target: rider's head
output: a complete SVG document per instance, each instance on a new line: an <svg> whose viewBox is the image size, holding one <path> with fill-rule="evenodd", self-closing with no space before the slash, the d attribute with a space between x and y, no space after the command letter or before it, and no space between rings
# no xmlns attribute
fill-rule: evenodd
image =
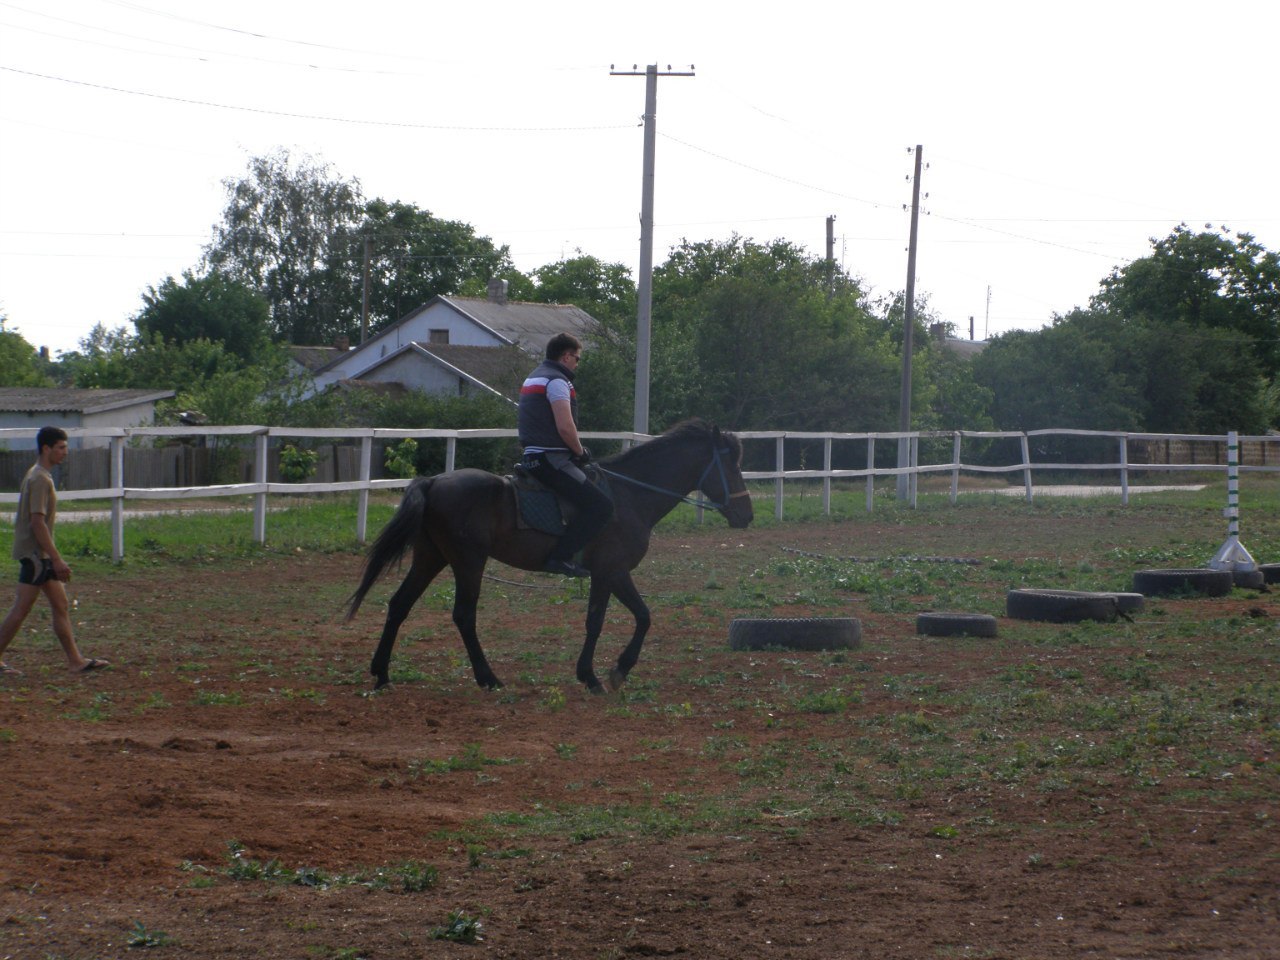
<svg viewBox="0 0 1280 960"><path fill-rule="evenodd" d="M581 351L583 344L572 334L562 332L552 337L547 344L545 354L547 360L559 361L567 353L576 353Z"/></svg>

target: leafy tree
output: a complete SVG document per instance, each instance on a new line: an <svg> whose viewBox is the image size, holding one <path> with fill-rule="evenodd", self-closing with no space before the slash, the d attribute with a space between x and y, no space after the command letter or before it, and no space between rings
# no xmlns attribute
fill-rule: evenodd
<svg viewBox="0 0 1280 960"><path fill-rule="evenodd" d="M1090 303L1094 309L1114 314L1128 322L1144 322L1157 328L1177 326L1201 336L1213 331L1233 331L1248 338L1248 353L1259 361L1262 374L1273 380L1280 371L1280 256L1262 247L1251 234L1239 233L1233 239L1225 228L1195 233L1182 223L1163 239L1152 241L1153 253L1112 271Z"/></svg>
<svg viewBox="0 0 1280 960"><path fill-rule="evenodd" d="M637 304L636 286L627 267L620 263L607 263L578 249L573 257L542 266L531 272L536 284L531 300L543 303L572 304L589 313L597 320L614 324L624 324L635 319Z"/></svg>
<svg viewBox="0 0 1280 960"><path fill-rule="evenodd" d="M365 205L362 221L344 245L349 249L362 252L366 242L369 253L369 302L370 330L377 330L439 295L458 294L469 288L483 293L490 278L506 276L514 271L507 246L496 247L489 238L479 236L469 224L436 218L431 212L406 203L376 199ZM349 302L354 306L345 333L356 339L363 298L363 253L359 264L350 272L355 285Z"/></svg>
<svg viewBox="0 0 1280 960"><path fill-rule="evenodd" d="M157 288L151 286L143 296L144 308L134 317L134 324L145 341L156 338L179 345L201 340L222 343L228 351L247 363L252 363L266 348L270 342L269 306L263 298L242 283L216 271L199 278L189 271L184 274L181 283L169 276Z"/></svg>
<svg viewBox="0 0 1280 960"><path fill-rule="evenodd" d="M1136 430L1142 428L1140 395L1129 376L1119 368L1116 344L1090 335L1083 324L1059 316L1050 327L1035 331L1014 331L992 339L984 351L972 358L974 381L992 392L991 415L998 429L1023 431L1053 427L1102 430Z"/></svg>
<svg viewBox="0 0 1280 960"><path fill-rule="evenodd" d="M352 247L364 210L359 181L339 179L328 165L306 156L296 161L285 149L271 155L251 158L244 178L224 180L228 196L221 223L215 225L213 238L204 253L205 265L257 290L270 304L272 330L278 338L293 344L329 343L336 334L350 332L353 274L359 275L360 247Z"/></svg>
<svg viewBox="0 0 1280 960"><path fill-rule="evenodd" d="M764 245L736 236L722 243L682 243L654 274L655 407L671 420L698 412L732 428L845 429L883 429L889 426L897 395L898 365L884 329L867 313L860 290L849 278L841 276L830 294L827 263L780 239Z"/></svg>
<svg viewBox="0 0 1280 960"><path fill-rule="evenodd" d="M29 386L39 387L52 386L53 382L46 372L39 354L34 347L21 336L17 331L5 329L7 318L0 314L0 386L14 387Z"/></svg>
<svg viewBox="0 0 1280 960"><path fill-rule="evenodd" d="M229 351L223 343L201 339L178 343L164 340L159 334L148 336L130 334L123 326L110 331L99 323L80 343L80 350L62 355L61 367L71 386L86 388L132 388L177 389L199 384L218 375L242 369L244 362ZM270 346L258 358L260 362L274 363L279 348Z"/></svg>

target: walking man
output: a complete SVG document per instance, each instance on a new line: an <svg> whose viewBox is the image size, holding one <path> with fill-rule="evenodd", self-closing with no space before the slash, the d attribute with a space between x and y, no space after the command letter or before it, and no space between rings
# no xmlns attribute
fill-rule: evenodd
<svg viewBox="0 0 1280 960"><path fill-rule="evenodd" d="M68 454L67 433L58 427L46 426L39 431L37 437L38 459L22 480L14 529L13 558L19 562L18 586L14 603L0 626L0 675L21 673L3 662L4 651L16 635L42 592L48 600L52 611L53 628L73 673L85 673L108 665L107 660L83 657L74 640L68 599L64 584L71 580L71 570L57 550L53 531L56 515L57 496L51 470L65 460Z"/></svg>

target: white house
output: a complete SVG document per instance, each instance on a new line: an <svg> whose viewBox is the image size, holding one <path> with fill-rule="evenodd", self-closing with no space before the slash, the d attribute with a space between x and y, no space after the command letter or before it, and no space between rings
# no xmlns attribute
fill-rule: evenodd
<svg viewBox="0 0 1280 960"><path fill-rule="evenodd" d="M392 325L377 332L364 343L337 355L313 373L315 392L349 381L401 384L410 389L454 395L490 392L512 399L532 361L542 356L547 341L557 333L568 332L588 341L597 321L575 306L508 301L506 281L490 281L487 298L437 296Z"/></svg>
<svg viewBox="0 0 1280 960"><path fill-rule="evenodd" d="M154 423L156 402L176 396L174 391L142 389L76 389L20 387L2 387L0 391L0 428L30 430L30 441L9 438L6 442L11 449L34 449L36 434L42 426L58 426L64 429L143 426ZM89 448L110 445L109 437L72 438L69 445Z"/></svg>

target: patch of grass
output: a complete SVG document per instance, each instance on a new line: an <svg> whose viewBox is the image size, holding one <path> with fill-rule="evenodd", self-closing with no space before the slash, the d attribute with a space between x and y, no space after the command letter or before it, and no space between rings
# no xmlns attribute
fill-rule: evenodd
<svg viewBox="0 0 1280 960"><path fill-rule="evenodd" d="M430 935L432 939L467 944L475 944L483 940L481 933L482 925L479 920L460 910L451 911L443 924L432 929Z"/></svg>
<svg viewBox="0 0 1280 960"><path fill-rule="evenodd" d="M485 755L481 745L472 743L465 746L463 754L440 759L424 758L411 761L408 766L408 774L415 779L426 776L445 774L461 771L477 771L487 766L496 766L513 764L521 762L513 758L492 758Z"/></svg>
<svg viewBox="0 0 1280 960"><path fill-rule="evenodd" d="M244 702L242 694L237 691L229 692L221 692L210 690L199 690L192 697L192 704L196 706L241 706Z"/></svg>
<svg viewBox="0 0 1280 960"><path fill-rule="evenodd" d="M169 946L175 942L166 932L148 929L141 921L136 921L126 940L127 947L131 949L140 948L151 948Z"/></svg>
<svg viewBox="0 0 1280 960"><path fill-rule="evenodd" d="M408 860L395 865L359 870L348 874L330 873L314 867L289 868L276 859L262 861L246 856L243 844L233 840L228 842L227 866L223 870L224 875L235 881L262 881L322 889L347 886L364 886L372 889L411 893L423 892L432 888L439 882L439 872L434 866L420 861ZM183 864L185 869L202 869L196 867Z"/></svg>

